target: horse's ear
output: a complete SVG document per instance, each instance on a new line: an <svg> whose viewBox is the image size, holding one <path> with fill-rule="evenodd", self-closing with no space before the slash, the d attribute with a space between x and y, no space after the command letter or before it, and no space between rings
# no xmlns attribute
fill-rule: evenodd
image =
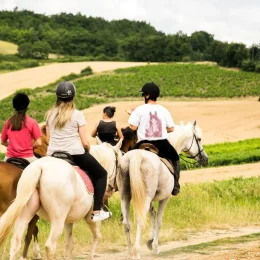
<svg viewBox="0 0 260 260"><path fill-rule="evenodd" d="M122 137L115 146L116 148L120 149L122 145L123 139Z"/></svg>
<svg viewBox="0 0 260 260"><path fill-rule="evenodd" d="M102 142L97 135L96 138L97 145L101 145L102 143Z"/></svg>
<svg viewBox="0 0 260 260"><path fill-rule="evenodd" d="M193 125L194 130L195 129L197 122L196 124L196 120L194 120Z"/></svg>

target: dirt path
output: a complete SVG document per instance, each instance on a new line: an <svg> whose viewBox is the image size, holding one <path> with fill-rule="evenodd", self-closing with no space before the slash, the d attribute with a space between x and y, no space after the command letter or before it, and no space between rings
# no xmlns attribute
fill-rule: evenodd
<svg viewBox="0 0 260 260"><path fill-rule="evenodd" d="M225 238L234 238L253 234L260 233L260 227L253 226L251 227L234 228L229 230L211 230L203 232L190 233L187 240L169 242L159 246L160 252L158 255L153 255L144 244L141 247L141 257L146 260L163 259L188 260L211 260L215 259L222 260L253 259L260 259L259 241L253 241L246 243L235 243L231 245L229 244L211 247L204 249L197 249L183 250L182 248L189 246L202 244L203 243L208 243ZM108 246L108 250L103 249L97 256L97 259L102 260L123 260L127 259L127 248L122 246L123 247L109 248ZM81 255L76 257L75 259L85 259L86 256ZM248 256L240 259L241 254Z"/></svg>
<svg viewBox="0 0 260 260"><path fill-rule="evenodd" d="M70 63L57 63L39 67L26 69L7 73L0 75L0 80L1 84L0 91L0 100L12 94L17 90L24 88L35 88L41 86L43 86L55 81L59 78L63 76L67 75L71 73L80 73L81 70L89 66L92 68L95 73L99 72L108 71L114 70L118 68L126 68L128 67L145 65L148 63L134 62L72 62Z"/></svg>

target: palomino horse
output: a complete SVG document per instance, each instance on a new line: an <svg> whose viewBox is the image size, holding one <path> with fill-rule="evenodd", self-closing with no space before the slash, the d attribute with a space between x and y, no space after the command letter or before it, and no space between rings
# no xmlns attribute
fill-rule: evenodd
<svg viewBox="0 0 260 260"><path fill-rule="evenodd" d="M14 201L2 217L0 221L0 246L3 244L15 222L14 234L11 241L10 260L14 259L21 245L21 239L24 231L28 223L36 213L43 219L50 221L51 227L50 233L45 246L47 255L47 259L54 259L57 242L65 226L66 236L66 251L67 259L72 259L72 249L73 247L72 234L73 223L83 218L88 224L93 235L93 241L90 255L93 260L98 241L101 237L99 226L96 222L92 222L91 217L93 199L93 195L87 191L84 183L72 165L63 160L51 157L44 157L30 164L24 171L17 185L17 194ZM107 170L109 179L108 184L114 185L118 167L117 164L121 157L120 147L122 140L114 147L106 143L91 147L92 154L96 154L95 158L101 163L103 167Z"/></svg>
<svg viewBox="0 0 260 260"><path fill-rule="evenodd" d="M16 192L17 184L20 178L22 173L21 169L12 164L0 161L0 218L10 205L16 196ZM28 226L28 230L25 239L25 246L23 252L23 259L26 259L27 254L29 245L31 241L33 234L35 243L34 246L34 255L35 259L40 258L40 253L38 243L38 237L37 239L38 229L35 223L38 221L39 217L36 215L31 221ZM41 138L42 142L41 146L34 149L34 151L37 155L42 157L46 155L48 144L44 131L46 126L42 126L41 130L43 134Z"/></svg>
<svg viewBox="0 0 260 260"><path fill-rule="evenodd" d="M150 211L152 225L150 239L147 244L149 249L153 250L154 253L158 253L158 238L159 230L162 224L162 218L165 207L173 189L174 183L174 178L166 166L161 161L157 155L151 152L143 150L132 150L125 154L120 161L121 169L121 173L117 175L117 183L121 199L121 207L123 215L123 223L127 239L129 256L133 259L140 259L140 242L142 226L146 223L146 214ZM199 164L206 165L208 161L208 157L202 147L201 140L201 131L196 122L185 125L175 126L174 132L169 134L169 141L174 146L178 153L182 151L187 153L193 158L197 160ZM130 233L130 204L131 198L137 221L137 227L136 242L132 249ZM154 200L159 202L157 215L154 207Z"/></svg>

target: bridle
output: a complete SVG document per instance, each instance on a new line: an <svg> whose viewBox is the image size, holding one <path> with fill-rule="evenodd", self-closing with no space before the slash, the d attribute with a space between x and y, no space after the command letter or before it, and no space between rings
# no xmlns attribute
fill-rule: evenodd
<svg viewBox="0 0 260 260"><path fill-rule="evenodd" d="M193 162L193 163L184 159L184 158L193 159L195 159L199 154L199 159L201 160L203 159L202 154L202 153L204 150L205 149L200 149L199 141L198 140L195 134L193 132L193 136L191 144L188 150L182 151L186 153L190 151L193 145L194 140L195 140L198 148L198 153L196 155L192 156L182 156L184 155L180 154L181 159L186 162L192 164L196 164L197 162L198 161Z"/></svg>

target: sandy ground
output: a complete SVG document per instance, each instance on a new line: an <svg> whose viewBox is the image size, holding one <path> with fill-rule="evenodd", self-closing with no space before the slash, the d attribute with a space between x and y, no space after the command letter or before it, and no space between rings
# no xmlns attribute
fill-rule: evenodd
<svg viewBox="0 0 260 260"><path fill-rule="evenodd" d="M33 88L46 85L57 80L59 78L63 76L67 75L71 73L80 73L81 70L89 66L92 68L95 73L114 70L118 68L125 68L135 66L145 65L148 63L134 62L75 62L71 63L61 63L51 64L44 66L16 71L3 74L0 75L0 80L1 84L0 89L0 100L10 95L19 89L26 88Z"/></svg>
<svg viewBox="0 0 260 260"><path fill-rule="evenodd" d="M194 101L160 101L159 103L166 107L170 112L176 124L179 124L181 120L186 123L196 119L202 130L203 135L202 142L205 144L220 143L229 141L233 142L250 138L255 138L260 137L260 102L258 102L257 98L249 98L247 99L228 100ZM115 119L123 128L129 124L127 122L129 117L125 110L142 104L142 100L138 101L119 102L94 106L83 111L88 122L89 133L92 129L94 124L101 119L103 108L107 105L111 105L116 107ZM91 138L92 143L96 141Z"/></svg>

